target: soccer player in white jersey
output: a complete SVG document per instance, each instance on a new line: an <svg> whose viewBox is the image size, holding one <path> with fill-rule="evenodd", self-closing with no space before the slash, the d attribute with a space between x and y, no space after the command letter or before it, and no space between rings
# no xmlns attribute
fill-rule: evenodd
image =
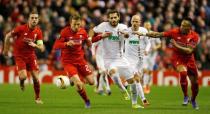
<svg viewBox="0 0 210 114"><path fill-rule="evenodd" d="M151 46L150 50L148 54L145 58L144 61L144 70L143 81L144 93L149 94L150 92L150 85L152 78L152 71L153 71L156 60L157 54L158 54L157 50L161 47L161 40L158 38L149 38L150 40ZM145 21L144 26L148 31L149 32L151 31L151 27L152 27L150 22L146 22Z"/></svg>
<svg viewBox="0 0 210 114"><path fill-rule="evenodd" d="M133 88L131 92L135 92L136 91L136 87L133 73L133 70L130 68L129 63L123 55L123 51L124 39L128 37L128 34L126 33L127 27L126 25L122 24L119 23L120 17L120 15L118 11L114 10L110 10L107 15L108 17L108 22L103 22L97 26L93 29L95 33L98 33L111 32L110 36L102 39L104 56L103 57L105 65L105 69L106 68L108 73L114 82L121 90L121 91L125 97L123 98L128 99L129 97L129 95L127 91L123 85L121 81L120 76L124 76L124 77L126 80ZM141 108L141 106L137 104L133 105L132 104L132 108Z"/></svg>
<svg viewBox="0 0 210 114"><path fill-rule="evenodd" d="M133 15L131 19L131 27L128 28L129 38L125 40L125 56L129 62L131 66L134 70L134 75L136 82L137 91L136 94L133 94L131 95L135 97L132 97L133 103L137 103L137 99L138 95L139 95L144 105L144 106L149 105L149 103L146 99L144 95L144 92L141 83L140 79L143 73L143 61L145 54L147 54L151 46L150 42L149 41L148 37L142 36L137 35L140 33L146 33L148 32L146 28L142 27L140 27L141 23L141 19L140 15Z"/></svg>
<svg viewBox="0 0 210 114"><path fill-rule="evenodd" d="M108 95L111 95L111 91L109 83L108 78L104 64L103 55L104 54L103 51L103 46L102 41L99 41L92 44L92 55L95 56L96 63L98 70L99 77L99 81L97 82L98 87L96 89L98 90L96 90L98 94L103 95L104 93L103 87L104 88L106 89L105 93Z"/></svg>

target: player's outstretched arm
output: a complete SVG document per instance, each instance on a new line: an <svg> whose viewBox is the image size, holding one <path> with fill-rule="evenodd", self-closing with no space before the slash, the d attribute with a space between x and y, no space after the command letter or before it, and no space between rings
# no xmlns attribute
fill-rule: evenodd
<svg viewBox="0 0 210 114"><path fill-rule="evenodd" d="M4 46L3 53L6 57L8 54L10 42L10 38L12 38L12 36L11 32L10 32L6 34L4 41Z"/></svg>
<svg viewBox="0 0 210 114"><path fill-rule="evenodd" d="M97 35L93 37L89 37L89 38L92 42L93 43L105 38L107 38L113 33L109 32L105 32L101 33L97 33Z"/></svg>
<svg viewBox="0 0 210 114"><path fill-rule="evenodd" d="M149 37L158 38L160 38L164 36L163 33L164 32L149 32L145 34L142 35L145 35Z"/></svg>
<svg viewBox="0 0 210 114"><path fill-rule="evenodd" d="M191 47L184 47L180 45L177 43L176 42L176 41L172 39L171 41L174 46L180 50L188 54L191 54L192 53L194 49Z"/></svg>

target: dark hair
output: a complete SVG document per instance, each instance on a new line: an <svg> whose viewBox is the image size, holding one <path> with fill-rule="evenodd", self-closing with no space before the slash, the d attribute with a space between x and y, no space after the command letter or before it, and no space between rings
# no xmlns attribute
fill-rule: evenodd
<svg viewBox="0 0 210 114"><path fill-rule="evenodd" d="M189 17L185 17L183 20L190 22L191 26L193 24L193 20Z"/></svg>
<svg viewBox="0 0 210 114"><path fill-rule="evenodd" d="M29 17L31 14L39 14L37 10L35 9L34 9L29 13Z"/></svg>
<svg viewBox="0 0 210 114"><path fill-rule="evenodd" d="M82 18L79 14L75 14L70 17L70 21L73 20L82 20Z"/></svg>
<svg viewBox="0 0 210 114"><path fill-rule="evenodd" d="M107 16L108 18L110 14L117 13L117 16L120 17L120 13L116 10L110 10L107 12Z"/></svg>

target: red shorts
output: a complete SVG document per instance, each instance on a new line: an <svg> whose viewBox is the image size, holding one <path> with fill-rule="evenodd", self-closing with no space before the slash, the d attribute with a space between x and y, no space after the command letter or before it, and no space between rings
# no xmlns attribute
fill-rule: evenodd
<svg viewBox="0 0 210 114"><path fill-rule="evenodd" d="M172 63L175 68L179 65L183 65L184 66L188 69L187 70L188 75L193 76L198 76L198 71L194 57L190 57L178 56L173 56L172 61Z"/></svg>
<svg viewBox="0 0 210 114"><path fill-rule="evenodd" d="M64 69L67 73L69 77L71 77L76 74L81 75L79 76L85 77L91 74L92 74L92 70L90 68L87 63L79 64L65 63L64 65Z"/></svg>
<svg viewBox="0 0 210 114"><path fill-rule="evenodd" d="M18 71L21 70L25 69L29 71L35 70L39 70L38 65L36 59L37 58L32 56L30 57L16 56L15 55L15 60L16 66Z"/></svg>

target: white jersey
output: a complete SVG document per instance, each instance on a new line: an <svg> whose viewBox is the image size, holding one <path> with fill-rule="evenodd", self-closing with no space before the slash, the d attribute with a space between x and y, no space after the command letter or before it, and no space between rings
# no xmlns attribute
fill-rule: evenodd
<svg viewBox="0 0 210 114"><path fill-rule="evenodd" d="M148 37L144 36L140 36L140 38L138 35L134 34L131 33L133 32L131 28L128 29L129 34L129 38L125 40L125 56L129 62L131 66L132 66L135 73L141 73L143 68L143 61L145 54L144 56L144 51L149 51L149 50L151 46L150 42L149 41ZM142 27L141 28L140 26L138 31L142 33L146 33L148 32L146 28Z"/></svg>
<svg viewBox="0 0 210 114"><path fill-rule="evenodd" d="M92 44L92 55L95 55L96 59L96 63L98 68L99 68L99 71L105 71L104 63L103 56L104 52L103 54L103 48L102 41L99 41Z"/></svg>
<svg viewBox="0 0 210 114"><path fill-rule="evenodd" d="M144 68L151 70L153 70L153 68L155 64L156 57L158 53L158 51L151 50L149 54L145 57L144 62ZM161 42L160 38L150 38L150 42L152 47L150 48L153 49L153 47L161 43Z"/></svg>
<svg viewBox="0 0 210 114"><path fill-rule="evenodd" d="M112 27L109 22L103 22L97 26L93 29L95 33L112 32L112 35L111 35L107 38L102 39L103 51L104 55L103 57L104 61L104 65L107 71L109 71L112 69L117 69L117 70L119 74L120 75L124 76L126 80L132 78L133 76L133 68L132 70L129 66L129 63L127 59L123 56L124 40L124 36L120 34L119 30L120 31L127 31L127 26L123 24L119 24L115 27Z"/></svg>
<svg viewBox="0 0 210 114"><path fill-rule="evenodd" d="M95 33L112 32L112 36L111 34L108 38L104 38L102 42L103 45L104 57L102 58L107 59L114 59L121 58L123 53L123 45L124 39L122 35L118 33L120 32L118 31L123 31L127 30L127 26L123 24L119 24L115 27L112 27L109 22L103 22L97 26L93 29Z"/></svg>
<svg viewBox="0 0 210 114"><path fill-rule="evenodd" d="M161 42L160 38L150 38L151 48L152 50L153 48L153 47L161 43ZM157 56L158 52L156 51L151 51L148 55L149 58L153 58Z"/></svg>

